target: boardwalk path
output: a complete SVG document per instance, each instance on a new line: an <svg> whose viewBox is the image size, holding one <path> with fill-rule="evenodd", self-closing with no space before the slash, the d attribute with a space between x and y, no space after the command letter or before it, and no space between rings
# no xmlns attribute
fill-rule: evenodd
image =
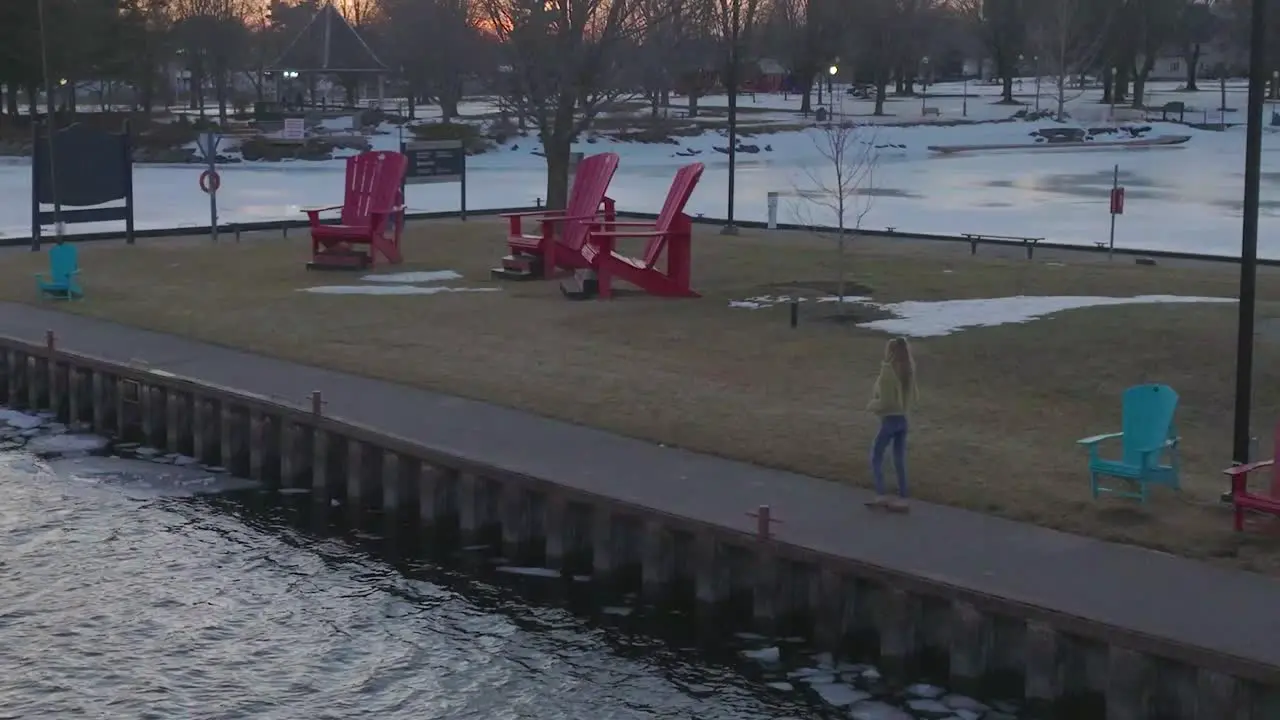
<svg viewBox="0 0 1280 720"><path fill-rule="evenodd" d="M755 527L745 513L765 503L782 522L775 529L780 540L993 595L1274 666L1280 666L1280 580L1216 567L1148 550L1094 540L948 507L917 502L909 516L870 513L862 507L866 492L831 482L660 446L496 406L240 352L185 339L43 309L0 303L0 333L39 342L48 328L56 331L61 348L117 361L136 360L184 376L304 404L312 389L323 390L327 413L414 440L435 449L673 514L744 530ZM1081 493L1086 490L1082 459Z"/></svg>

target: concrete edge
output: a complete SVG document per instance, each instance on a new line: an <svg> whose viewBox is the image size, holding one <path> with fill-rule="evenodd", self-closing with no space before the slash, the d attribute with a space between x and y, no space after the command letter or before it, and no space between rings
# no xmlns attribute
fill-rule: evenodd
<svg viewBox="0 0 1280 720"><path fill-rule="evenodd" d="M311 409L282 398L264 396L136 364L122 363L0 334L0 346L35 356L73 359L79 366L98 368L127 380L144 381L158 377L181 390L222 394L233 397L250 409L278 413L324 430L334 430L367 443L433 464L486 477L511 479L533 488L544 488L586 503L610 505L623 515L659 517L674 526L690 527L712 534L728 544L759 547L763 543L776 556L795 561L815 563L825 561L845 569L851 575L898 586L914 593L969 603L992 613L1030 621L1041 621L1071 635L1106 644L1118 643L1137 651L1212 670L1269 686L1280 686L1280 667L1075 615L1038 605L898 570L773 539L762 540L751 531L706 523L607 496L564 486L550 480L471 458L456 455L340 417L313 413Z"/></svg>

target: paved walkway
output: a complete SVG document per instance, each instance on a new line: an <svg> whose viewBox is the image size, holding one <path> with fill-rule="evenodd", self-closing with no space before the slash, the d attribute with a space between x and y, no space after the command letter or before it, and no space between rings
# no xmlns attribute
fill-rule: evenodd
<svg viewBox="0 0 1280 720"><path fill-rule="evenodd" d="M1280 667L1280 580L1221 568L1135 547L1113 544L943 506L917 502L909 516L870 513L862 507L866 492L826 481L660 446L496 406L249 354L180 338L26 306L0 303L0 334L42 342L46 328L56 331L60 347L118 361L141 360L160 370L305 404L312 389L324 391L327 413L409 438L440 450L685 517L751 531L755 521L744 514L765 503L782 522L776 529L781 540L982 592ZM1082 457L1080 491L1087 491Z"/></svg>

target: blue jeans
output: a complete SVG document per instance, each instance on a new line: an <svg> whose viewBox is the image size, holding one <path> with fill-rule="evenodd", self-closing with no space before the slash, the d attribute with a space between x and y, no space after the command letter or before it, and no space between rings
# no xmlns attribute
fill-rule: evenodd
<svg viewBox="0 0 1280 720"><path fill-rule="evenodd" d="M906 415L888 415L881 418L881 425L873 444L871 462L876 494L881 495L885 494L884 483L884 455L886 450L892 443L894 468L898 483L898 492L901 497L908 497L905 454L908 425Z"/></svg>

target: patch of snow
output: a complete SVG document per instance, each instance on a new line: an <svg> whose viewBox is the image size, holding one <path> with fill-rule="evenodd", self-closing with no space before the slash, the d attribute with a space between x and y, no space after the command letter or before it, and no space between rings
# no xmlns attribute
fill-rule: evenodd
<svg viewBox="0 0 1280 720"><path fill-rule="evenodd" d="M1061 311L1091 307L1138 304L1197 303L1236 303L1234 298L1190 297L1169 295L1144 295L1132 297L1070 296L1023 296L931 302L909 301L878 306L898 317L862 323L860 327L913 337L928 337L945 336L962 329L973 327L990 327L1007 324L1021 324Z"/></svg>
<svg viewBox="0 0 1280 720"><path fill-rule="evenodd" d="M532 567L506 566L500 566L495 568L496 571L511 574L537 577L556 578L560 578L560 571L548 568Z"/></svg>
<svg viewBox="0 0 1280 720"><path fill-rule="evenodd" d="M820 670L816 673L800 678L800 681L812 685L824 685L836 682L836 675L824 670Z"/></svg>
<svg viewBox="0 0 1280 720"><path fill-rule="evenodd" d="M897 303L877 304L864 297L847 296L843 298L833 296L818 298L817 302L863 303L894 315L895 317L861 323L857 327L912 337L935 337L949 335L962 329L1026 323L1062 311L1092 307L1140 304L1235 303L1237 299L1167 295L1143 295L1132 297L1073 296L1022 296L936 301L906 301ZM730 308L759 309L790 302L788 296L759 296L729 303Z"/></svg>
<svg viewBox="0 0 1280 720"><path fill-rule="evenodd" d="M441 271L424 271L366 275L361 277L360 281L371 282L398 283L403 284L440 282L450 280L462 279L462 275L452 270L443 270Z"/></svg>
<svg viewBox="0 0 1280 720"><path fill-rule="evenodd" d="M601 608L602 614L616 616L625 617L630 615L634 612L633 608L622 606L607 606Z"/></svg>
<svg viewBox="0 0 1280 720"><path fill-rule="evenodd" d="M907 702L908 707L915 713L931 717L944 717L952 714L952 710L943 703L934 699L914 699Z"/></svg>
<svg viewBox="0 0 1280 720"><path fill-rule="evenodd" d="M352 286L321 286L301 289L300 291L321 294L352 295L432 295L440 293L465 292L498 292L501 288L457 288L438 286L423 287L410 285L388 285Z"/></svg>

